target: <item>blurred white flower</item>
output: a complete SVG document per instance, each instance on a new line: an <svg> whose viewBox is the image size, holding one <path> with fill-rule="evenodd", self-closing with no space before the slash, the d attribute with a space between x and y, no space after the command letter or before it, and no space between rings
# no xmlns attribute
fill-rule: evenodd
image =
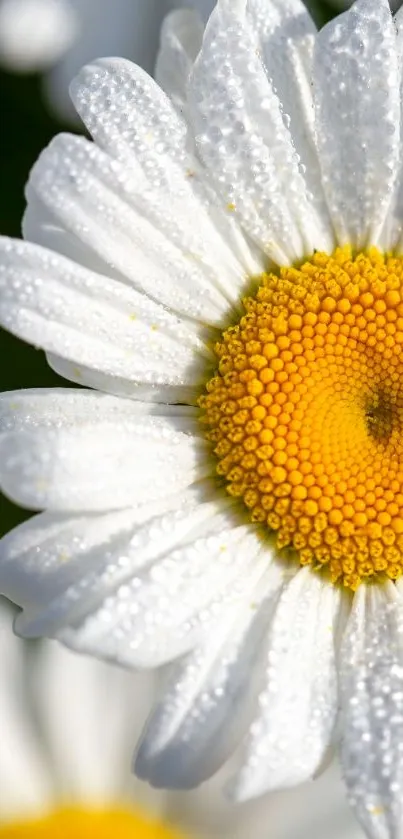
<svg viewBox="0 0 403 839"><path fill-rule="evenodd" d="M71 80L84 63L104 55L113 55L129 58L149 72L153 71L159 40L160 27L164 16L173 9L183 7L195 7L206 21L214 5L214 0L0 0L0 61L10 69L21 71L46 70L52 65L44 80L45 95L52 109L63 119L78 120L67 90Z"/></svg>
<svg viewBox="0 0 403 839"><path fill-rule="evenodd" d="M268 797L245 805L233 806L219 794L221 779L205 784L199 791L190 793L167 793L153 790L130 775L130 750L133 735L139 732L154 697L155 681L149 677L135 676L117 668L72 653L53 642L43 642L33 648L11 633L11 613L0 597L0 728L3 736L0 754L0 839L43 839L47 837L70 837L73 826L75 839L95 828L103 839L125 839L130 835L145 839L213 839L342 839L364 839L361 830L356 826L342 797L342 789L334 767L314 784L305 785L298 790ZM136 818L151 819L149 826L134 822Z"/></svg>
<svg viewBox="0 0 403 839"><path fill-rule="evenodd" d="M0 62L9 69L24 72L40 70L55 62L71 45L78 35L78 20L75 10L69 0L4 0L0 1Z"/></svg>

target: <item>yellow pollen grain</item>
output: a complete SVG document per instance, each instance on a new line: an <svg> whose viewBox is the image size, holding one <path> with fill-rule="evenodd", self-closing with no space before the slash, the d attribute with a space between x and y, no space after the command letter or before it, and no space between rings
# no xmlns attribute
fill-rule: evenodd
<svg viewBox="0 0 403 839"><path fill-rule="evenodd" d="M238 324L224 331L215 347L217 370L199 401L206 430L217 460L217 473L225 480L227 493L245 503L251 519L275 532L278 548L293 547L302 565L327 567L332 580L354 590L364 580L386 576L395 581L403 572L403 386L403 258L384 255L375 249L353 256L350 247L337 249L332 255L317 253L299 268L281 268L279 274L262 275L256 295L243 299L244 313Z"/></svg>

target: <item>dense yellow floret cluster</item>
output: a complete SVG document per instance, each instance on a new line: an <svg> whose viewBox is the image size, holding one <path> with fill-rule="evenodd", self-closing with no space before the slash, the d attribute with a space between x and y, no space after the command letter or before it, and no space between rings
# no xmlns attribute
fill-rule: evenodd
<svg viewBox="0 0 403 839"><path fill-rule="evenodd" d="M229 494L242 500L253 520L276 532L277 547L293 546L302 565L328 566L332 580L355 590L362 580L381 575L396 580L403 572L403 258L385 256L375 249L353 256L350 248L342 248L329 255L318 253L299 267L284 267L276 274L262 275L256 294L243 299L244 314L237 325L229 327L215 347L218 367L199 403L217 461L217 474L223 478Z"/></svg>

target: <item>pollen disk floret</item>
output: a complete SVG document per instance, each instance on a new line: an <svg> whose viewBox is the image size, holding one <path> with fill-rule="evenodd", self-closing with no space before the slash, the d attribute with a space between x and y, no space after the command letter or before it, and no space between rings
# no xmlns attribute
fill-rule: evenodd
<svg viewBox="0 0 403 839"><path fill-rule="evenodd" d="M243 299L245 313L237 325L228 328L214 348L218 359L218 372L208 383L199 403L217 461L217 474L223 478L229 495L242 500L252 519L275 532L277 548L294 547L301 564L329 568L332 581L354 589L365 579L384 576L395 579L403 574L403 258L382 255L375 249L353 256L350 248L340 248L331 255L317 253L300 267L281 268L278 274L262 275L256 294Z"/></svg>

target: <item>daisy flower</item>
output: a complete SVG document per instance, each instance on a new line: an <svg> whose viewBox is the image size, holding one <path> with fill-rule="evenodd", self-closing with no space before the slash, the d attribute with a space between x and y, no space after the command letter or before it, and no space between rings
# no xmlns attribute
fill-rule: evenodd
<svg viewBox="0 0 403 839"><path fill-rule="evenodd" d="M247 839L269 835L281 839L322 839L325 834L330 839L362 839L363 835L356 826L344 802L334 768L320 780L320 807L313 812L310 799L314 786L298 788L292 795L292 806L285 806L281 794L233 808L223 799L216 781L193 793L168 793L153 790L130 774L130 742L145 717L156 691L156 680L148 675L135 676L113 666L73 654L55 642L44 641L35 646L10 634L11 612L0 597L0 722L3 746L0 751L0 839L52 839L56 837L98 837L102 839L203 839Z"/></svg>
<svg viewBox="0 0 403 839"><path fill-rule="evenodd" d="M200 43L200 29L191 13L178 12L164 25L156 82L126 60L101 60L84 68L72 85L72 98L94 141L68 135L58 136L35 164L27 189L24 241L1 240L0 321L10 331L46 351L51 367L84 389L30 390L1 396L0 483L6 493L25 507L46 510L6 536L1 544L0 589L22 608L15 629L24 636L51 636L74 648L138 669L172 663L170 678L143 735L136 757L136 773L157 787L190 788L200 784L236 754L231 794L241 800L301 783L321 773L337 743L350 801L369 838L396 839L403 828L403 598L403 450L401 376L403 333L403 255L401 140L402 14L393 18L387 0L360 0L318 34L301 0L219 0Z"/></svg>

